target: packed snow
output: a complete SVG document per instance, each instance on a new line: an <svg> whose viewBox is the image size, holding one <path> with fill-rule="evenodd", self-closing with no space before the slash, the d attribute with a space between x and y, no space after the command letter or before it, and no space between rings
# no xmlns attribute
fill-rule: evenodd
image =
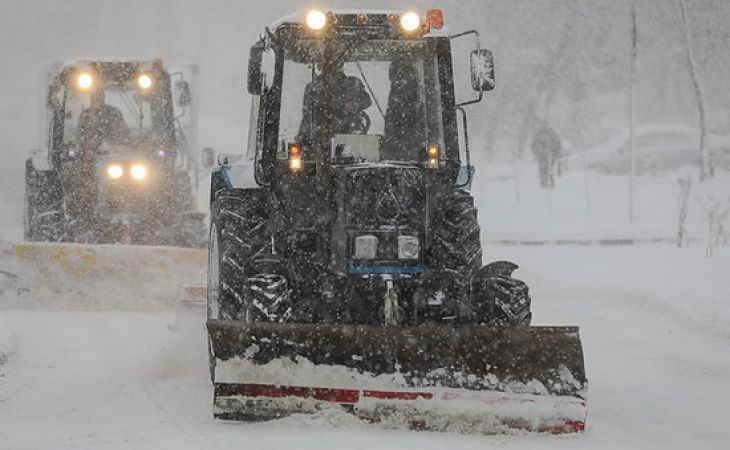
<svg viewBox="0 0 730 450"><path fill-rule="evenodd" d="M730 251L706 259L702 248L677 249L669 246L648 245L631 247L567 246L493 246L488 249L490 259L514 259L523 265L517 274L531 283L536 324L580 324L589 379L588 422L586 434L564 438L529 435L489 437L419 432L371 430L371 426L330 410L314 417L293 417L273 423L243 424L214 421L211 414L212 392L208 376L202 309L197 312L200 321L172 331L169 326L177 320L172 312L99 312L3 310L0 314L4 332L0 337L0 348L10 348L0 388L0 435L6 449L74 448L285 448L294 440L304 447L339 448L344 445L356 448L398 448L412 444L427 448L592 448L725 449L730 436L727 428L730 368L728 322L730 281L720 272L730 265Z"/></svg>

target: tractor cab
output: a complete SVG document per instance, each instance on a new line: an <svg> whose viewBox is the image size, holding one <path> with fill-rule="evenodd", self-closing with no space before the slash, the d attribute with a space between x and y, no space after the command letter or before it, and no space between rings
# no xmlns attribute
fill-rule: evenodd
<svg viewBox="0 0 730 450"><path fill-rule="evenodd" d="M456 111L461 107L455 103L450 40L469 34L477 36L476 48L471 57L473 87L480 95L494 86L491 52L480 48L476 31L449 37L442 32L443 20L440 10L430 10L423 22L417 13L355 13L323 12L314 10L305 16L285 20L272 30L268 29L261 39L250 50L248 91L254 95L256 139L252 153L257 157L257 178L265 183L279 176L286 170L311 176L326 166L383 163L417 166L444 173L451 182L455 181L467 149L460 152Z"/></svg>
<svg viewBox="0 0 730 450"><path fill-rule="evenodd" d="M190 65L172 73L158 60L81 59L58 67L52 75L46 100L48 119L47 161L43 163L35 156L26 163L27 205L26 235L33 240L58 240L89 243L127 242L174 245L199 245L200 237L192 244L184 232L172 231L173 226L182 229L189 216L201 221L193 212L195 208L194 183L197 168L192 162L190 144L195 142L195 120L189 85L185 77L193 72ZM52 198L51 205L39 199L44 197Z"/></svg>
<svg viewBox="0 0 730 450"><path fill-rule="evenodd" d="M81 159L89 164L101 155L116 153L136 153L142 156L172 161L178 149L180 135L176 131L176 108L173 101L171 77L164 68L160 60L146 61L92 61L84 60L67 65L60 70L49 89L48 104L53 116L52 129L51 164L57 168L65 162ZM179 91L186 91L178 100L178 107L189 103L189 88L186 81L182 80L178 84Z"/></svg>

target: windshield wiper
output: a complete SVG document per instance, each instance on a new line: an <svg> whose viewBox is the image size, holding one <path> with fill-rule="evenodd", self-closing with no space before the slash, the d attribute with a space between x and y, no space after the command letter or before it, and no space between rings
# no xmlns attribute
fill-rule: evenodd
<svg viewBox="0 0 730 450"><path fill-rule="evenodd" d="M370 85L368 80L361 66L360 61L356 61L356 65L370 94L383 120L385 120L384 113L374 92Z"/></svg>

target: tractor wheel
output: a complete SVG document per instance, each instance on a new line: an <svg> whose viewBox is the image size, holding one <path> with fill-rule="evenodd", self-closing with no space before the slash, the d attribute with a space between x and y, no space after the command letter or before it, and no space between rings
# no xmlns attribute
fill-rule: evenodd
<svg viewBox="0 0 730 450"><path fill-rule="evenodd" d="M64 236L66 225L63 210L63 196L57 172L50 170L37 171L32 166L32 161L28 160L26 164L26 181L24 201L24 240L29 241L58 241Z"/></svg>
<svg viewBox="0 0 730 450"><path fill-rule="evenodd" d="M434 267L439 267L449 271L455 271L461 274L469 275L480 267L482 254L480 238L480 230L477 219L477 210L474 205L474 198L468 193L461 190L455 190L439 199L439 209L434 216L432 223L432 239L430 256Z"/></svg>
<svg viewBox="0 0 730 450"><path fill-rule="evenodd" d="M264 191L253 189L247 189L219 195L211 209L211 227L209 243L208 298L208 317L212 319L243 320L248 319L249 306L244 297L248 266L251 260L262 253L268 253L270 245L266 196Z"/></svg>
<svg viewBox="0 0 730 450"><path fill-rule="evenodd" d="M477 214L473 199L469 193L455 189L439 197L435 203L435 209L431 222L431 238L425 251L425 261L429 271L422 277L420 285L413 295L419 311L418 316L421 322L450 320L460 315L469 296L469 281L474 273L480 268L482 255Z"/></svg>
<svg viewBox="0 0 730 450"><path fill-rule="evenodd" d="M512 272L519 267L511 262L501 261L489 264L481 269L472 279L471 286L472 306L477 317L477 321L492 326L529 326L531 321L531 300L528 286L522 281L512 277Z"/></svg>
<svg viewBox="0 0 730 450"><path fill-rule="evenodd" d="M279 270L274 269L274 271L268 271L264 273L259 273L247 278L246 294L246 298L250 305L249 312L252 320L278 322L286 322L291 316L291 291L287 277L281 274ZM257 271L261 269L261 264L256 264Z"/></svg>

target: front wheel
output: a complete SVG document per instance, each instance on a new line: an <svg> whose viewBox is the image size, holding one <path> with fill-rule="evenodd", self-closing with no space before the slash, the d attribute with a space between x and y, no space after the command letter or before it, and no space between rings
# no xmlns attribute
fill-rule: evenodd
<svg viewBox="0 0 730 450"><path fill-rule="evenodd" d="M494 326L529 326L531 322L531 300L528 286L521 280L512 277L512 272L519 267L511 262L501 261L484 266L473 276L471 284L471 300L478 322Z"/></svg>
<svg viewBox="0 0 730 450"><path fill-rule="evenodd" d="M245 297L246 278L252 275L250 265L255 256L267 253L270 247L270 234L267 228L268 224L267 204L265 192L252 189L223 194L216 199L211 209L211 230L209 242L208 299L209 318L228 320L243 320L248 318L250 306Z"/></svg>
<svg viewBox="0 0 730 450"><path fill-rule="evenodd" d="M35 170L30 159L26 163L24 207L24 237L26 241L58 241L63 238L66 227L66 221L63 210L63 196L57 172L52 170Z"/></svg>

